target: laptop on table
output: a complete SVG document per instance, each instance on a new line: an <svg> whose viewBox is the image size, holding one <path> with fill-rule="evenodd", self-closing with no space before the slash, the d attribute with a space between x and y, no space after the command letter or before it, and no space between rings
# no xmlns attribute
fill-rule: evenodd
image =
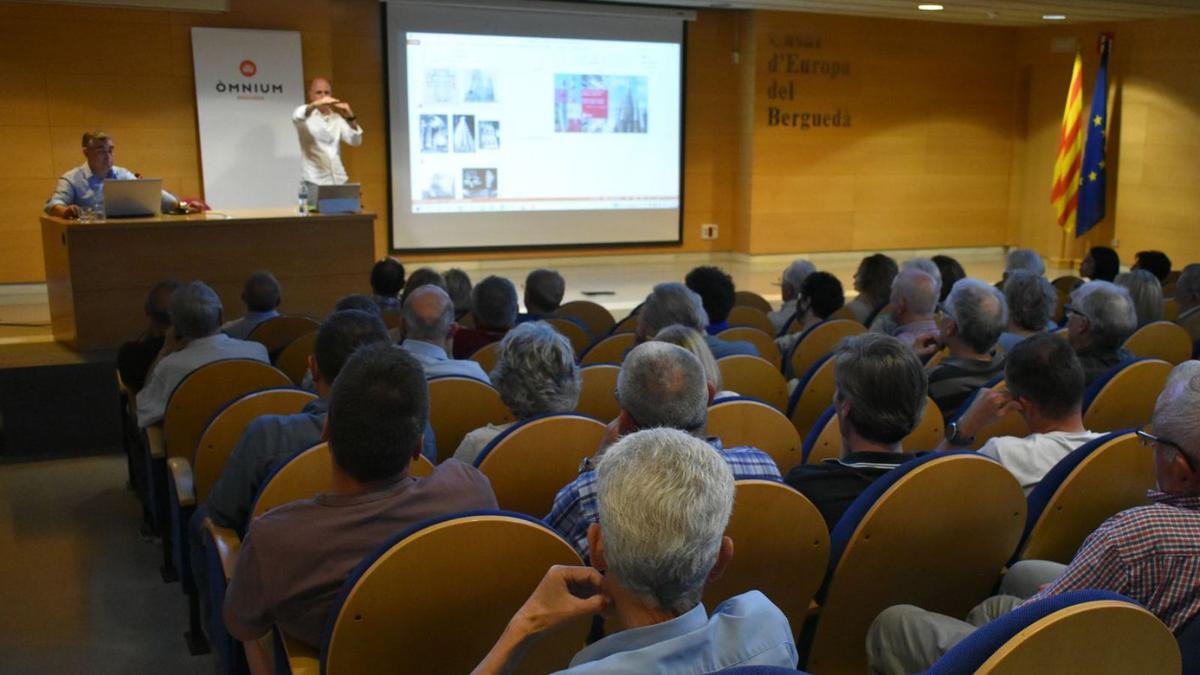
<svg viewBox="0 0 1200 675"><path fill-rule="evenodd" d="M130 180L104 179L104 197L105 217L110 218L153 216L159 214L162 203L162 179L134 179Z"/></svg>

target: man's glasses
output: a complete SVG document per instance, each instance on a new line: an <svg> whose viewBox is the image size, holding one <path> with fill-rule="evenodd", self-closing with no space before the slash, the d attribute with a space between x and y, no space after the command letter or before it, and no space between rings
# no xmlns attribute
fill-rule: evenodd
<svg viewBox="0 0 1200 675"><path fill-rule="evenodd" d="M1161 445L1170 448L1180 454L1192 472L1196 471L1191 458L1180 445L1174 442L1152 434L1138 428L1136 435L1145 447L1152 447L1155 445Z"/></svg>
<svg viewBox="0 0 1200 675"><path fill-rule="evenodd" d="M1064 312L1068 319L1071 314L1076 315L1086 320L1089 319L1087 315L1080 311L1072 305L1064 305Z"/></svg>

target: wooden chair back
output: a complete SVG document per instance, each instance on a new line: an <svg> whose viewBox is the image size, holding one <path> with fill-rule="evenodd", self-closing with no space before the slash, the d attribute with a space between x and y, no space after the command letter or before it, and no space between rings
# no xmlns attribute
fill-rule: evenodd
<svg viewBox="0 0 1200 675"><path fill-rule="evenodd" d="M847 337L864 333L866 329L863 325L855 321L845 320L827 320L813 327L801 337L788 356L793 373L800 374L804 373L823 356L833 351L841 340Z"/></svg>
<svg viewBox="0 0 1200 675"><path fill-rule="evenodd" d="M717 335L720 339L730 341L747 341L754 345L763 359L771 363L778 371L781 367L782 357L779 349L771 335L757 328L746 326L738 326L726 329Z"/></svg>
<svg viewBox="0 0 1200 675"><path fill-rule="evenodd" d="M789 401L789 417L795 429L802 437L807 435L817 421L833 400L836 385L834 377L835 373L836 361L831 354L824 357L810 368L808 372L801 375Z"/></svg>
<svg viewBox="0 0 1200 675"><path fill-rule="evenodd" d="M1173 365L1177 365L1191 358L1193 343L1190 335L1185 328L1168 320L1150 323L1140 328L1127 339L1123 346L1138 357L1160 359Z"/></svg>
<svg viewBox="0 0 1200 675"><path fill-rule="evenodd" d="M727 322L731 327L748 327L755 328L769 335L774 334L774 329L765 311L749 306L735 306L730 312Z"/></svg>
<svg viewBox="0 0 1200 675"><path fill-rule="evenodd" d="M627 351L633 347L636 341L636 336L631 332L626 333L617 333L609 336L593 344L580 358L580 365L584 366L603 363L618 364L622 362Z"/></svg>
<svg viewBox="0 0 1200 675"><path fill-rule="evenodd" d="M815 424L804 444L804 464L815 464L825 460L841 457L841 445L840 424L832 406L829 406L818 421L820 429ZM928 397L921 419L911 432L903 439L902 446L906 452L919 452L932 450L938 446L945 435L943 420L940 412L933 400Z"/></svg>
<svg viewBox="0 0 1200 675"><path fill-rule="evenodd" d="M490 373L498 362L500 341L496 341L483 346L478 349L469 356L469 360L477 361L485 373Z"/></svg>
<svg viewBox="0 0 1200 675"><path fill-rule="evenodd" d="M788 387L787 382L777 368L763 358L745 355L734 355L721 358L717 362L725 389L734 391L741 395L756 398L766 402L780 411L786 410L788 401Z"/></svg>
<svg viewBox="0 0 1200 675"><path fill-rule="evenodd" d="M1164 320L1171 321L1177 320L1181 310L1178 301L1173 297L1166 297L1163 302L1163 316Z"/></svg>
<svg viewBox="0 0 1200 675"><path fill-rule="evenodd" d="M604 435L606 424L587 416L572 413L548 415L530 419L514 425L491 441L482 451L475 464L489 479L500 507L540 518L549 513L558 490L572 481L578 473L582 461L596 452Z"/></svg>
<svg viewBox="0 0 1200 675"><path fill-rule="evenodd" d="M567 319L557 318L545 319L545 321L559 333L567 337L571 344L576 360L591 345L591 338L586 330L573 321Z"/></svg>
<svg viewBox="0 0 1200 675"><path fill-rule="evenodd" d="M615 319L608 309L597 303L589 300L576 300L562 304L557 312L561 316L574 318L584 324L591 336L603 336L608 334L616 324Z"/></svg>
<svg viewBox="0 0 1200 675"><path fill-rule="evenodd" d="M1149 423L1158 396L1164 388L1172 367L1168 362L1155 359L1148 359L1129 363L1106 380L1098 380L1085 396L1084 413L1084 424L1087 429L1098 432L1105 432L1142 426Z"/></svg>
<svg viewBox="0 0 1200 675"><path fill-rule="evenodd" d="M829 534L819 511L804 495L781 483L762 480L737 480L734 507L726 532L734 541L735 555L721 577L705 586L703 598L704 606L714 608L731 597L752 590L759 590L784 612L795 634L799 634L805 622L813 598L824 579L829 557Z"/></svg>
<svg viewBox="0 0 1200 675"><path fill-rule="evenodd" d="M429 379L430 419L435 435L439 461L451 457L467 433L489 424L504 424L514 420L512 413L501 400L498 392L489 384L467 377L446 376Z"/></svg>
<svg viewBox="0 0 1200 675"><path fill-rule="evenodd" d="M292 386L291 381L284 373L267 364L252 359L228 359L207 364L189 373L176 387L169 398L163 419L163 437L166 457L181 457L191 460L194 456L200 437L214 415L229 402L256 390Z"/></svg>
<svg viewBox="0 0 1200 675"><path fill-rule="evenodd" d="M290 415L299 413L307 404L317 398L314 394L292 388L262 390L245 395L231 403L215 415L202 434L193 460L194 484L196 504L204 503L210 490L220 476L228 459L249 423L262 415Z"/></svg>
<svg viewBox="0 0 1200 675"><path fill-rule="evenodd" d="M308 357L314 353L317 331L312 331L295 339L282 350L276 360L276 367L286 374L297 387L302 384L305 376L308 372Z"/></svg>
<svg viewBox="0 0 1200 675"><path fill-rule="evenodd" d="M924 366L926 370L932 370L939 366L944 359L949 355L949 348L944 348L934 353L925 363Z"/></svg>
<svg viewBox="0 0 1200 675"><path fill-rule="evenodd" d="M772 304L760 295L751 291L739 290L735 292L735 307L749 307L765 313L773 311Z"/></svg>
<svg viewBox="0 0 1200 675"><path fill-rule="evenodd" d="M596 364L580 368L581 389L576 412L607 421L615 419L620 414L620 407L615 395L620 367L609 364Z"/></svg>
<svg viewBox="0 0 1200 675"><path fill-rule="evenodd" d="M833 312L828 318L830 320L849 320L857 322L857 319L853 311L849 306L844 304L843 306Z"/></svg>
<svg viewBox="0 0 1200 675"><path fill-rule="evenodd" d="M541 522L512 513L486 512L440 520L404 532L380 551L364 560L365 570L344 585L341 602L332 607L333 624L321 653L321 672L330 675L369 675L404 672L425 673L467 673L484 658L511 618L553 565L582 565L582 561L571 546ZM522 672L543 673L562 670L583 645L592 621L583 617L541 638L521 660Z"/></svg>
<svg viewBox="0 0 1200 675"><path fill-rule="evenodd" d="M320 326L319 322L310 317L298 315L281 315L264 321L256 326L247 337L248 340L258 342L264 345L273 358L288 345L302 335L317 330Z"/></svg>
<svg viewBox="0 0 1200 675"><path fill-rule="evenodd" d="M708 435L720 438L724 447L750 446L762 450L774 460L783 476L794 466L802 462L800 436L787 417L771 406L756 400L741 398L716 401L708 410L706 430Z"/></svg>
<svg viewBox="0 0 1200 675"><path fill-rule="evenodd" d="M992 591L1021 535L1027 508L1021 486L1002 465L971 452L936 453L908 462L875 481L849 508L831 534L831 570L806 667L811 672L834 675L867 672L863 646L868 627L883 609L898 604L911 604L951 616L963 616Z"/></svg>
<svg viewBox="0 0 1200 675"><path fill-rule="evenodd" d="M922 413L921 419L917 425L903 440L903 446L907 452L929 451L937 448L945 437L944 421L941 412L932 398L927 397L926 404Z"/></svg>
<svg viewBox="0 0 1200 675"><path fill-rule="evenodd" d="M610 335L626 334L627 333L631 334L636 332L638 321L638 315L635 313L631 313L616 323L610 332Z"/></svg>

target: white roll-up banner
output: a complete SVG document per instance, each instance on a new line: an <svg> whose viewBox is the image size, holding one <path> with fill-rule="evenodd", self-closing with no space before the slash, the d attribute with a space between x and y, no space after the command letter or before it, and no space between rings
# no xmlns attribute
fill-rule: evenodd
<svg viewBox="0 0 1200 675"><path fill-rule="evenodd" d="M301 153L291 118L292 111L305 101L300 32L193 27L192 38L198 123L205 200L213 209L268 208L295 206L300 179Z"/></svg>

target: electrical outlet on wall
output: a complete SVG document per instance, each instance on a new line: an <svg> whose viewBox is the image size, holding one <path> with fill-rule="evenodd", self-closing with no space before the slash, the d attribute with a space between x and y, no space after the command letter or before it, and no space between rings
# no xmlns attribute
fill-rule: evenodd
<svg viewBox="0 0 1200 675"><path fill-rule="evenodd" d="M700 230L702 240L714 240L718 238L718 225L710 223L711 224L702 224Z"/></svg>

